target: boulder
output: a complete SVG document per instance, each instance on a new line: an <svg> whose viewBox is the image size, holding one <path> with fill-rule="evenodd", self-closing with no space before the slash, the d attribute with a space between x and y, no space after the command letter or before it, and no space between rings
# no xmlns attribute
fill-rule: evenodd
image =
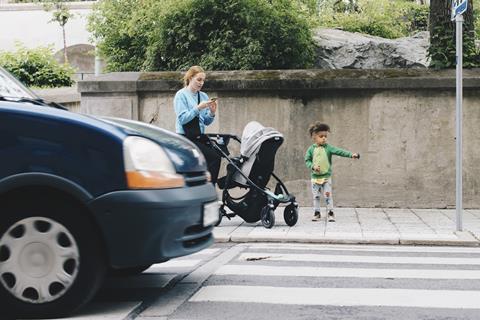
<svg viewBox="0 0 480 320"><path fill-rule="evenodd" d="M68 62L76 71L75 77L79 80L83 80L87 77L91 77L94 73L95 67L95 47L90 44L78 44L67 47L67 54ZM63 49L56 52L54 56L57 61L64 64L64 53Z"/></svg>
<svg viewBox="0 0 480 320"><path fill-rule="evenodd" d="M394 39L389 39L357 33L348 32L336 29L316 29L314 38L318 46L317 55L316 67L323 69L372 69L395 68L427 68L429 63L427 52L429 44L429 35L428 31L420 32L410 37Z"/></svg>

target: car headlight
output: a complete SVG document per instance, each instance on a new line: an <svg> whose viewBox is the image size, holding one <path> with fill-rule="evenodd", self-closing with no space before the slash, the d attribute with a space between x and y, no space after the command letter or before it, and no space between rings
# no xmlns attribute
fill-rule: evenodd
<svg viewBox="0 0 480 320"><path fill-rule="evenodd" d="M123 151L125 168L127 183L128 187L132 189L152 189L175 188L182 187L186 184L182 175L177 174L175 169L171 161L161 146L148 139L136 136L130 136L125 139L123 145Z"/></svg>

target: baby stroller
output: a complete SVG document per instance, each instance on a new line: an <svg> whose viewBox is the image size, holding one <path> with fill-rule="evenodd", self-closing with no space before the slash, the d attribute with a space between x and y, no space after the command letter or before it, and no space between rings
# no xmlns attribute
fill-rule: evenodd
<svg viewBox="0 0 480 320"><path fill-rule="evenodd" d="M226 175L218 179L218 185L222 191L222 204L220 208L220 217L217 226L224 216L230 219L237 215L251 224L260 220L265 228L272 228L275 223L274 211L280 203L288 203L284 210L284 220L289 227L296 224L298 220L298 205L293 195L289 194L285 185L273 172L276 152L283 142L283 135L274 129L265 127L254 121L247 124L243 132L241 141L236 135L222 134L208 134L212 147L218 151L221 156L227 160ZM228 146L231 140L239 141L241 155L236 157L230 157ZM230 190L237 187L249 190L244 195L235 198L230 194ZM274 192L268 189L267 185L272 175L277 182ZM225 207L229 208L234 213L227 213Z"/></svg>

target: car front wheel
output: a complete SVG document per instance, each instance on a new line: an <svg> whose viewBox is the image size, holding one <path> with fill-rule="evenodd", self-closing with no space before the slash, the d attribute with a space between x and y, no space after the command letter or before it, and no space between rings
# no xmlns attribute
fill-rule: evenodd
<svg viewBox="0 0 480 320"><path fill-rule="evenodd" d="M5 310L10 316L23 318L63 316L72 312L84 304L94 295L102 281L105 273L105 264L98 237L92 232L95 228L79 207L65 204L61 205L31 205L20 204L10 206L3 211L0 226L0 301L5 302Z"/></svg>

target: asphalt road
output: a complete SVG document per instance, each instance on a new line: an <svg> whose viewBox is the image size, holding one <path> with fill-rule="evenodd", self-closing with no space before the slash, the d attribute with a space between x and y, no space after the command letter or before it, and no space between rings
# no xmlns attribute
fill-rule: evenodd
<svg viewBox="0 0 480 320"><path fill-rule="evenodd" d="M250 243L246 244L218 244L200 253L155 266L140 275L128 278L110 278L99 295L76 319L173 319L177 320L254 319L370 319L479 319L480 309L480 248L398 246L275 244Z"/></svg>

